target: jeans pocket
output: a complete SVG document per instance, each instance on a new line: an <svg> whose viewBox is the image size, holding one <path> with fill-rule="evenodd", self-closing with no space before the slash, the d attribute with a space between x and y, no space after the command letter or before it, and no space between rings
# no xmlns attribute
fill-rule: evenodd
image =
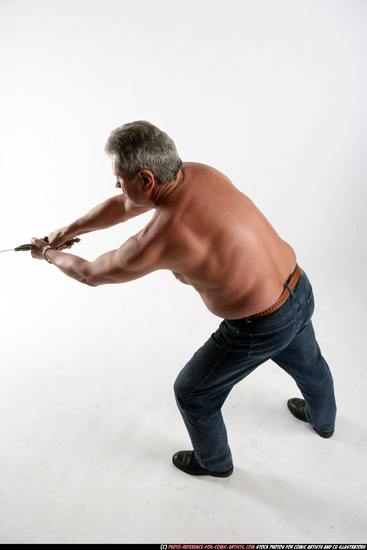
<svg viewBox="0 0 367 550"><path fill-rule="evenodd" d="M272 330L250 334L250 343L249 356L265 360L278 353L287 346L296 334L296 318L294 317L284 325Z"/></svg>
<svg viewBox="0 0 367 550"><path fill-rule="evenodd" d="M233 325L233 323L224 320L220 325L216 332L212 336L214 342L221 348L225 350L231 350L235 346L239 333Z"/></svg>

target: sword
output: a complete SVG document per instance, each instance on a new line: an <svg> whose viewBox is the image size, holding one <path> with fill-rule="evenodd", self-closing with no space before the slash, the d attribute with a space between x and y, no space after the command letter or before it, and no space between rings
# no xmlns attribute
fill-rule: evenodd
<svg viewBox="0 0 367 550"><path fill-rule="evenodd" d="M11 249L1 250L0 253L4 252L15 251L29 251L33 249L35 245L31 244L25 244ZM80 238L74 238L74 239L67 241L63 244L71 245L70 246L74 244L74 243L78 243L80 242Z"/></svg>

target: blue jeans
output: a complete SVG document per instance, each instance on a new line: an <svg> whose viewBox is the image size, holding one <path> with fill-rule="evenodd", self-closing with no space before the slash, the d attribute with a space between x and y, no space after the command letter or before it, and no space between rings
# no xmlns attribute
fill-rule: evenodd
<svg viewBox="0 0 367 550"><path fill-rule="evenodd" d="M226 429L222 416L221 409L232 388L261 364L270 359L292 376L306 401L306 415L310 425L324 432L332 431L335 425L336 409L332 375L316 341L311 319L314 309L314 301L312 288L306 275L303 271L299 281L284 304L277 310L266 317L254 319L248 317L238 320L223 320L218 329L194 355L178 375L174 386L176 401L188 431L195 453L195 458L201 466L210 470L226 470L232 466L232 457L228 443Z"/></svg>

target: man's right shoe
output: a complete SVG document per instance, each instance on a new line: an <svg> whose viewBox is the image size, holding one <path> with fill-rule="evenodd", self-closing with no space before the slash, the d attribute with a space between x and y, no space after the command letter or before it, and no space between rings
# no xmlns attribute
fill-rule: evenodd
<svg viewBox="0 0 367 550"><path fill-rule="evenodd" d="M288 400L287 405L289 410L293 416L300 420L308 423L305 411L305 400L298 398L293 398ZM315 432L319 435L324 438L331 438L334 433L334 429L330 432L324 432L317 429L313 428Z"/></svg>
<svg viewBox="0 0 367 550"><path fill-rule="evenodd" d="M200 466L196 460L194 455L194 451L178 451L172 458L173 464L178 468L188 474L200 476L205 475L209 475L215 477L226 477L230 476L233 472L233 466L227 470L215 471L206 469Z"/></svg>
<svg viewBox="0 0 367 550"><path fill-rule="evenodd" d="M305 422L308 423L308 422L305 411L305 401L302 399L297 398L293 398L288 400L287 404L288 408L292 415L296 417L296 418Z"/></svg>

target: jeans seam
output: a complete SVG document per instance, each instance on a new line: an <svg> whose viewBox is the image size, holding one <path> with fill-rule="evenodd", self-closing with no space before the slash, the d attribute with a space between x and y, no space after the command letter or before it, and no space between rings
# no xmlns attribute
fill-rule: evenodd
<svg viewBox="0 0 367 550"><path fill-rule="evenodd" d="M224 354L217 360L215 364L196 385L191 391L187 398L186 403L185 401L185 406L183 409L184 412L186 412L187 406L189 401L193 394L196 390L207 378L217 367L220 361L222 361L225 356L229 353L229 350L224 350Z"/></svg>

